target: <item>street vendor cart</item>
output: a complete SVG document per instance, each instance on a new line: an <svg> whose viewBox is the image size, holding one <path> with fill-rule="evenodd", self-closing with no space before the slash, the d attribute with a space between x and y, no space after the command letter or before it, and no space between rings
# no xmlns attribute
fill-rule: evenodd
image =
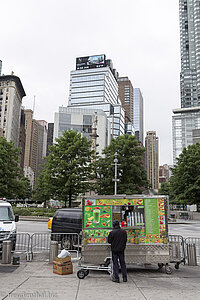
<svg viewBox="0 0 200 300"><path fill-rule="evenodd" d="M164 266L167 274L171 274L172 270L168 264L170 263L170 252L168 238L167 205L167 200L166 196L155 196L135 195L133 196L106 196L88 197L83 199L83 228L82 251L82 256L79 265L79 270L77 274L79 278L83 278L88 275L89 270L107 270L112 276L112 266L111 262L110 246L107 242L107 238L112 228L112 222L117 219L120 223L120 226L127 231L127 244L125 252L126 264L141 264L145 265L150 264L157 264L160 268Z"/></svg>

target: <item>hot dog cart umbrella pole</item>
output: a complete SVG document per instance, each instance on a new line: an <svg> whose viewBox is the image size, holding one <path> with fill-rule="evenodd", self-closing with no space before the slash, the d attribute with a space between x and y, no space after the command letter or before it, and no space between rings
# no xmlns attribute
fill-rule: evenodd
<svg viewBox="0 0 200 300"><path fill-rule="evenodd" d="M107 242L107 238L112 228L113 220L117 219L120 223L121 227L127 231L127 244L125 254L127 267L132 264L157 264L159 268L165 266L165 270L167 274L171 274L172 270L169 265L170 261L170 247L168 239L168 224L167 213L168 205L166 196L153 196L137 195L129 196L123 195L107 196L88 197L83 198L83 228L82 251L82 256L79 265L79 270L77 274L79 278L84 278L89 272L89 270L104 270L109 272L112 278L112 267L110 250L110 246Z"/></svg>

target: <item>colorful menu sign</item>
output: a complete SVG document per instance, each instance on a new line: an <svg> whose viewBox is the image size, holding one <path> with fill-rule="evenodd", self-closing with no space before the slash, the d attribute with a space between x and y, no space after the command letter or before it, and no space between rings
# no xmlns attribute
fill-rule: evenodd
<svg viewBox="0 0 200 300"><path fill-rule="evenodd" d="M159 234L159 226L158 209L158 199L154 199L148 198L149 199L144 199L145 207L145 231L147 235L150 235L155 234L155 235Z"/></svg>

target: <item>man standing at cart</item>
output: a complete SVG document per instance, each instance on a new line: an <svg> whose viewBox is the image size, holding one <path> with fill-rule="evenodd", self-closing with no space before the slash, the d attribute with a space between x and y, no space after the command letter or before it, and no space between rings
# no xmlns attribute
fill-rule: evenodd
<svg viewBox="0 0 200 300"><path fill-rule="evenodd" d="M114 279L112 280L117 283L119 283L120 282L119 277L119 270L118 259L120 263L123 280L125 282L127 282L127 273L125 259L124 255L124 251L126 247L127 238L127 234L125 230L121 229L118 219L113 222L113 229L109 234L108 239L108 243L112 244L111 245L112 256L113 266Z"/></svg>

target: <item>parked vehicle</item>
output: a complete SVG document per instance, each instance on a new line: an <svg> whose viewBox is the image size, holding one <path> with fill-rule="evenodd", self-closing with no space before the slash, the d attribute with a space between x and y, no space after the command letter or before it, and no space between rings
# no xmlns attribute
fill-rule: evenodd
<svg viewBox="0 0 200 300"><path fill-rule="evenodd" d="M16 240L16 222L18 222L19 218L19 216L14 216L11 204L5 201L1 200L0 201L0 251L2 248L3 241L7 240L11 240L12 244L12 248L13 252L15 250Z"/></svg>
<svg viewBox="0 0 200 300"><path fill-rule="evenodd" d="M51 216L48 220L48 229L51 230L52 228L52 222L53 218Z"/></svg>
<svg viewBox="0 0 200 300"><path fill-rule="evenodd" d="M78 242L78 237L72 234L80 234L80 233L82 229L82 209L80 208L63 208L58 210L57 210L53 218L52 223L52 234L51 239L53 240L57 240L60 244L61 242L61 247L70 250L68 249L73 249ZM61 233L69 233L68 235Z"/></svg>

